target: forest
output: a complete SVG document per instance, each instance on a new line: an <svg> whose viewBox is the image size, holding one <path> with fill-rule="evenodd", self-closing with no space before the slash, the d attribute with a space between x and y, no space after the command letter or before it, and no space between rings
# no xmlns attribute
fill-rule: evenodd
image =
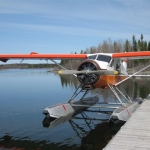
<svg viewBox="0 0 150 150"><path fill-rule="evenodd" d="M0 69L7 69L11 68L12 70L12 68L25 69L29 69L44 68L53 68L58 67L54 64L47 64L49 63L45 64L34 64L20 63L17 63L13 64L0 64Z"/></svg>
<svg viewBox="0 0 150 150"><path fill-rule="evenodd" d="M101 53L112 53L127 52L131 52L146 51L150 51L150 41L148 41L144 40L144 37L142 33L141 35L137 40L134 34L131 39L132 40L128 40L128 39L124 41L120 39L121 40L115 41L113 41L109 38L108 40L104 40L101 44L100 42L97 47L95 46L89 47L91 48L86 48L85 50L81 50L80 53L80 54L84 54ZM141 59L142 60L132 60L128 61L128 68L142 67L144 65L149 62L149 60L145 60ZM76 68L80 61L63 60L62 59L60 64L66 67L67 68ZM77 54L76 51L75 54Z"/></svg>

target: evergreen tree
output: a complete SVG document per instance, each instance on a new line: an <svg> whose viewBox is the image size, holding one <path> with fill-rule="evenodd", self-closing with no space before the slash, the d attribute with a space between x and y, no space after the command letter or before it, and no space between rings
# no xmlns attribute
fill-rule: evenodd
<svg viewBox="0 0 150 150"><path fill-rule="evenodd" d="M126 39L125 46L125 52L129 52L130 50L130 42L127 40Z"/></svg>
<svg viewBox="0 0 150 150"><path fill-rule="evenodd" d="M85 51L81 50L80 54L83 54L84 52Z"/></svg>
<svg viewBox="0 0 150 150"><path fill-rule="evenodd" d="M135 52L137 52L137 43L135 37L135 35L133 35L132 40L132 50ZM134 66L134 67L138 65L139 63L139 61L138 60L134 60L134 64L133 62Z"/></svg>
<svg viewBox="0 0 150 150"><path fill-rule="evenodd" d="M142 43L144 36L143 38L143 34L141 34L141 41Z"/></svg>
<svg viewBox="0 0 150 150"><path fill-rule="evenodd" d="M136 52L137 52L137 42L134 35L133 36L132 40L134 41L132 41L133 45L132 44L133 48L133 51Z"/></svg>
<svg viewBox="0 0 150 150"><path fill-rule="evenodd" d="M117 44L115 40L114 43L114 52L117 52Z"/></svg>
<svg viewBox="0 0 150 150"><path fill-rule="evenodd" d="M138 40L138 51L141 51L141 42L142 41Z"/></svg>
<svg viewBox="0 0 150 150"><path fill-rule="evenodd" d="M148 50L147 41L144 41L144 51L147 51Z"/></svg>
<svg viewBox="0 0 150 150"><path fill-rule="evenodd" d="M140 51L146 51L147 49L147 42L142 40L144 39L144 37L142 33L141 36L141 37L139 41L140 41ZM146 59L142 59L138 61L143 64L144 64L148 62L148 60Z"/></svg>
<svg viewBox="0 0 150 150"><path fill-rule="evenodd" d="M84 50L84 54L87 54L86 50L85 52Z"/></svg>
<svg viewBox="0 0 150 150"><path fill-rule="evenodd" d="M150 40L148 43L148 51L150 51Z"/></svg>
<svg viewBox="0 0 150 150"><path fill-rule="evenodd" d="M93 54L93 50L91 46L90 50L90 54Z"/></svg>

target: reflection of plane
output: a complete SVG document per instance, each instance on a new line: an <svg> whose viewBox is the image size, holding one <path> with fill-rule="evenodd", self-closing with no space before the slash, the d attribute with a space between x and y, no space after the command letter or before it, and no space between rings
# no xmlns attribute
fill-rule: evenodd
<svg viewBox="0 0 150 150"><path fill-rule="evenodd" d="M50 118L46 117L44 118L43 123L43 127L52 128L62 124L68 121L72 124L71 122L74 122L71 120L85 120L86 124L87 122L87 120L92 121L109 121L109 117L105 118L101 118L100 120L100 118L97 114L96 116L99 118L90 118L89 116L85 115L85 111L86 112L84 108L84 111L82 107L80 110L76 111L74 112L76 113L71 114L58 118L48 117ZM92 111L91 109L91 113L92 112L98 113L97 112L101 113L103 111L98 110L100 111ZM78 115L80 114L81 116L79 117ZM108 113L106 110L105 113ZM89 110L88 112L90 112Z"/></svg>
<svg viewBox="0 0 150 150"><path fill-rule="evenodd" d="M5 62L10 59L44 59L53 61L53 62L63 69L57 72L60 74L72 74L76 76L80 82L81 83L74 93L73 95L68 102L61 104L53 106L47 107L44 111L43 113L47 116L58 118L74 113L77 108L82 107L90 107L90 103L96 99L94 98L90 98L86 99L84 98L87 93L91 90L95 89L96 88L100 88L105 89L110 88L113 93L117 98L119 101L121 105L121 107L117 109L114 113L112 117L116 119L117 118L126 121L129 117L131 113L133 113L138 106L138 103L133 103L129 96L128 96L124 91L125 95L119 90L118 85L122 84L125 81L134 76L139 76L138 73L150 67L150 65L148 65L135 73L131 75L128 75L127 70L127 60L130 59L142 59L149 58L150 56L150 51L145 51L141 52L136 52L114 53L107 53L85 54L39 54L35 52L33 52L29 54L1 54L0 56L0 60L4 62ZM55 59L83 59L83 60L79 65L77 69L78 70L68 70L53 60ZM83 95L78 101L74 101L75 97L81 93L82 91ZM127 101L127 103L124 103L120 97L119 94L121 94ZM99 108L104 106L100 105ZM99 106L91 106L93 107L97 107Z"/></svg>
<svg viewBox="0 0 150 150"><path fill-rule="evenodd" d="M51 149L75 149L75 147L81 147L76 149L93 149L98 150L104 148L113 135L111 131L111 126L109 126L108 122L103 122L102 119L97 119L100 117L95 115L94 114L94 118L90 118L89 116L89 112L82 112L80 115L79 112L74 112L77 113L77 114L71 118L69 119L70 128L73 132L74 133L70 132L69 137L69 138L62 134L61 133L62 140L61 138L62 148L60 145L60 140L53 142L53 137L49 138L47 138L47 136L51 135L49 131L46 135L45 134L46 138L46 139L41 138L35 139L31 137L29 137L25 135L22 137L13 137L11 134L10 136L7 132L3 137L0 137L0 149L9 149L22 150L29 149L33 150L44 149L48 150ZM48 127L52 118L48 118L46 116L43 121L43 125L44 127ZM59 133L65 129L63 128L64 129L59 128L59 130L55 130ZM76 145L74 141L79 140L79 145ZM80 122L79 124L79 120L80 118ZM82 125L81 123L82 120Z"/></svg>
<svg viewBox="0 0 150 150"><path fill-rule="evenodd" d="M102 117L104 116L100 116L93 114L91 118L89 115L89 109L88 111L84 111L80 110L81 111L75 111L75 114L73 114L63 117L55 119L45 117L43 121L43 127L51 128L60 125L65 122L68 121L70 125L76 134L77 135L73 137L77 137L81 139L81 144L79 149L100 149L104 148L116 133L120 128L123 124L123 122L118 123L120 124L115 125L111 123L108 122L109 118L109 116L107 116L107 118ZM101 113L101 111L94 111L93 109L92 113L96 113L97 115L97 112ZM79 121L80 119L80 123L79 125ZM105 113L107 113L106 111ZM82 120L82 124L81 122Z"/></svg>
<svg viewBox="0 0 150 150"><path fill-rule="evenodd" d="M73 110L72 113L67 114L67 113L62 115L62 117L58 117L56 113L54 114L56 115L51 114L53 113L53 109L56 109L57 107L58 111L62 109L62 107L63 106L59 105L54 107L52 106L51 105L52 109L50 109L51 117L49 117L49 115L45 117L43 121L43 125L44 127L48 127L50 128L55 127L69 120L73 117L74 117L78 114L79 114L88 108L89 107L76 107L72 106ZM98 98L96 95L95 97L91 97L82 99L82 101L78 100L73 102L73 104L79 104L77 105L81 104L82 105L87 103L85 102L88 102L88 106L90 107L98 102ZM66 104L64 107L66 107L67 103Z"/></svg>

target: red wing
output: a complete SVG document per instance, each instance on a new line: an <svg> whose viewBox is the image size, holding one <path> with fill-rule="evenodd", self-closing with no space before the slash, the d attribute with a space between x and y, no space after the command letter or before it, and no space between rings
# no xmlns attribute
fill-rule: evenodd
<svg viewBox="0 0 150 150"><path fill-rule="evenodd" d="M5 62L10 59L87 59L87 54L40 54L33 52L29 54L0 54L0 60L4 62Z"/></svg>
<svg viewBox="0 0 150 150"><path fill-rule="evenodd" d="M141 51L143 52L139 51L141 52L129 52L119 53L115 53L111 56L114 58L129 59L146 59L150 58L150 51Z"/></svg>

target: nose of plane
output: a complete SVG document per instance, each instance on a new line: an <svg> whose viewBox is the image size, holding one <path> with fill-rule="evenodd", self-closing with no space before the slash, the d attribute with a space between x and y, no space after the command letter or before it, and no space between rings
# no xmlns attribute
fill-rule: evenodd
<svg viewBox="0 0 150 150"><path fill-rule="evenodd" d="M79 81L84 84L92 84L96 83L99 79L99 75L94 73L90 74L84 74L82 73L77 75ZM78 67L78 71L89 70L89 71L93 71L100 70L100 66L93 60L86 60L82 62L81 62L79 66Z"/></svg>

